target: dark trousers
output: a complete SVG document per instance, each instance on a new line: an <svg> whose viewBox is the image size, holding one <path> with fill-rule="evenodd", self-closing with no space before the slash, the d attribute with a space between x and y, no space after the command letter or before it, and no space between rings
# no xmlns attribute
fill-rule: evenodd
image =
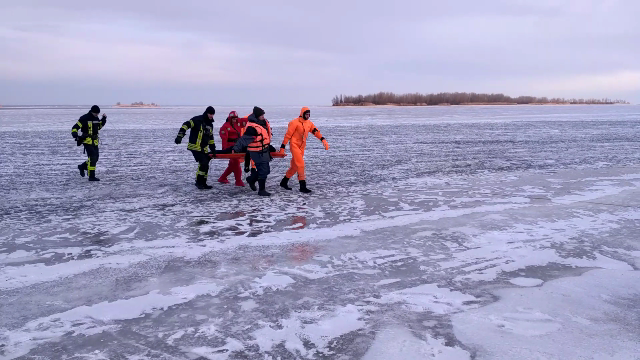
<svg viewBox="0 0 640 360"><path fill-rule="evenodd" d="M207 153L203 152L195 151L191 150L194 157L195 161L199 163L198 169L196 175L196 183L206 183L209 169L209 163L211 159Z"/></svg>
<svg viewBox="0 0 640 360"><path fill-rule="evenodd" d="M79 166L89 173L89 177L95 177L95 171L96 167L99 157L99 148L95 145L84 144L85 153L87 154L88 159Z"/></svg>
<svg viewBox="0 0 640 360"><path fill-rule="evenodd" d="M252 171L250 177L249 177L252 182L259 180L266 180L268 175L270 174L270 165L269 163L271 159L270 154L268 153L250 152L251 160L255 163L256 172Z"/></svg>

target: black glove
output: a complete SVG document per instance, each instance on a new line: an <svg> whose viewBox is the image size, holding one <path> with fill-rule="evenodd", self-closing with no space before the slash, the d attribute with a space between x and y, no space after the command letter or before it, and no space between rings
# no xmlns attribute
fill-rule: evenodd
<svg viewBox="0 0 640 360"><path fill-rule="evenodd" d="M175 138L175 143L178 144L180 144L182 140L182 137L178 136Z"/></svg>
<svg viewBox="0 0 640 360"><path fill-rule="evenodd" d="M277 150L271 145L269 145L269 150L270 154L272 152L277 152Z"/></svg>
<svg viewBox="0 0 640 360"><path fill-rule="evenodd" d="M106 113L105 115L104 113L101 118L101 121L106 121L107 117Z"/></svg>
<svg viewBox="0 0 640 360"><path fill-rule="evenodd" d="M72 132L72 136L76 141L78 138L78 133L76 132Z"/></svg>

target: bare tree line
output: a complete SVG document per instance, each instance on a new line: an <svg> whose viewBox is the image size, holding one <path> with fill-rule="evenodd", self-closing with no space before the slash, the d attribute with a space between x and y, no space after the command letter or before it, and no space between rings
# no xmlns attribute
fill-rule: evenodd
<svg viewBox="0 0 640 360"><path fill-rule="evenodd" d="M576 99L554 98L527 96L512 97L502 94L460 93L462 92L448 93L426 94L415 93L411 94L397 94L390 92L380 92L375 94L351 96L347 95L337 95L332 100L333 106L347 106L351 105L355 106L378 105L412 105L422 106L445 105L486 104L628 104L628 102L621 100L614 100L606 98L600 99L591 98L589 99Z"/></svg>

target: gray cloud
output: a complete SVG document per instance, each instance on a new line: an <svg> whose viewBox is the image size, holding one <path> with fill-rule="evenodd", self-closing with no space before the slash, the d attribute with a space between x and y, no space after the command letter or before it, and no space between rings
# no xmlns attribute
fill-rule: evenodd
<svg viewBox="0 0 640 360"><path fill-rule="evenodd" d="M166 2L113 0L100 2L24 0L0 5L0 82L0 103L56 103L134 101L142 99L164 103L185 104L223 103L230 104L298 104L325 104L336 93L365 93L383 90L400 92L465 91L492 91L518 95L622 97L640 102L640 47L639 2L633 0L605 1L588 0L400 1L389 2L333 1L314 2L272 1L213 2L188 0Z"/></svg>

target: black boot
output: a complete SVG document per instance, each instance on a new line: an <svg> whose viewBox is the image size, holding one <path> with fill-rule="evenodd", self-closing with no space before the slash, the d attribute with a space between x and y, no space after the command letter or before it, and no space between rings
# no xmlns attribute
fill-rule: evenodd
<svg viewBox="0 0 640 360"><path fill-rule="evenodd" d="M286 177L286 176L281 180L280 185L281 187L287 190L292 190L292 188L288 186L289 178Z"/></svg>
<svg viewBox="0 0 640 360"><path fill-rule="evenodd" d="M86 162L79 165L78 166L78 167L81 177L85 177L85 171L87 170L87 166Z"/></svg>
<svg viewBox="0 0 640 360"><path fill-rule="evenodd" d="M203 188L209 190L207 189L211 189L214 187L212 186L207 184L207 178L205 177L202 182L202 184Z"/></svg>
<svg viewBox="0 0 640 360"><path fill-rule="evenodd" d="M304 193L308 193L307 194L312 192L312 190L308 189L306 186L306 181L304 180L302 180L298 183L300 183L300 192Z"/></svg>
<svg viewBox="0 0 640 360"><path fill-rule="evenodd" d="M202 177L201 183L204 189L211 189L214 187L207 184L207 176L206 172L204 176L203 174Z"/></svg>
<svg viewBox="0 0 640 360"><path fill-rule="evenodd" d="M95 176L95 170L89 170L89 179L87 180L92 181L100 181L100 179Z"/></svg>
<svg viewBox="0 0 640 360"><path fill-rule="evenodd" d="M197 175L196 182L196 187L199 189L210 189L213 187L206 184L206 179L205 177L201 175Z"/></svg>
<svg viewBox="0 0 640 360"><path fill-rule="evenodd" d="M270 193L265 190L266 184L266 179L260 179L258 180L259 186L259 190L258 195L267 197L271 195Z"/></svg>
<svg viewBox="0 0 640 360"><path fill-rule="evenodd" d="M255 169L251 169L251 175L245 179L249 185L252 191L257 191L256 185L257 177L257 170Z"/></svg>

